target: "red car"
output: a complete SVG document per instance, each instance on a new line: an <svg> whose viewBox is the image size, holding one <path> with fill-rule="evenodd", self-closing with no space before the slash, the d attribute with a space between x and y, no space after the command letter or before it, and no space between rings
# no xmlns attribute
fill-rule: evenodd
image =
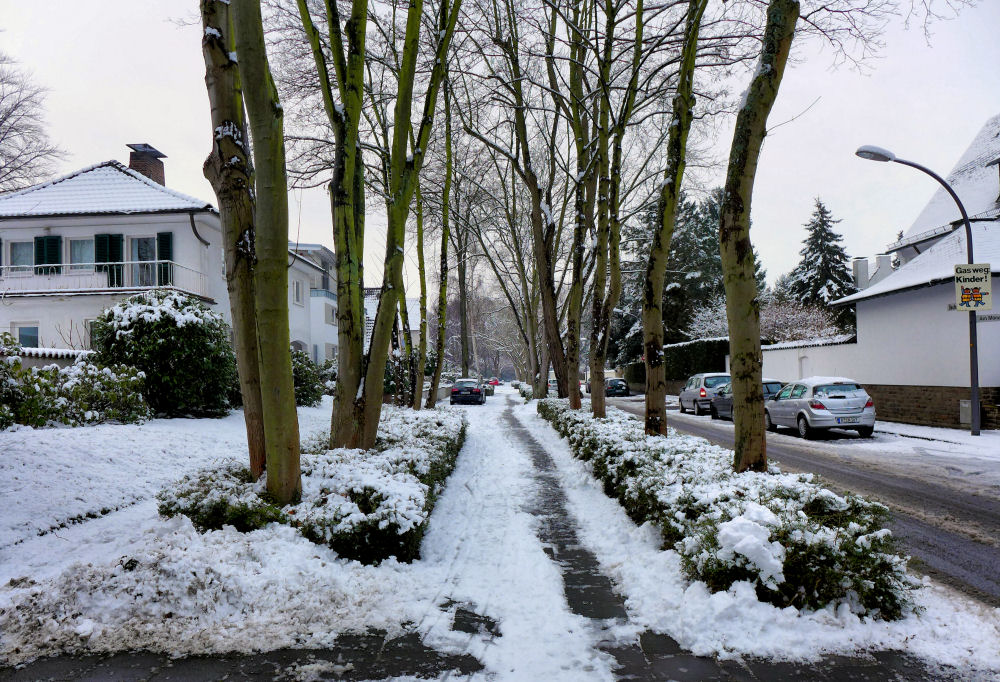
<svg viewBox="0 0 1000 682"><path fill-rule="evenodd" d="M499 379L496 377L492 377L487 383L490 385L494 386L498 386L499 384Z"/></svg>

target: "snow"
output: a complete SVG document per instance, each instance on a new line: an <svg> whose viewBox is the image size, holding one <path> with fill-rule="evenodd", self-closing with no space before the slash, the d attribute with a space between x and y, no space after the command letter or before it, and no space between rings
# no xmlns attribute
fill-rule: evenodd
<svg viewBox="0 0 1000 682"><path fill-rule="evenodd" d="M44 183L0 196L0 216L36 216L86 213L93 214L124 214L179 210L212 210L212 206L208 203L167 188L114 160L91 166Z"/></svg>
<svg viewBox="0 0 1000 682"><path fill-rule="evenodd" d="M603 571L611 577L625 598L629 618L633 623L669 635L697 655L714 655L726 659L754 656L792 660L815 660L825 653L850 655L872 650L897 650L932 663L951 665L975 679L986 679L1000 672L1000 609L986 607L925 579L923 588L916 593L916 602L924 611L894 622L860 619L845 606L813 612L782 609L759 601L750 583L738 582L725 592L711 593L704 584L685 580L677 552L661 550L662 536L651 523L636 527L616 501L606 496L584 462L573 458L565 441L538 416L530 404L517 409L518 416L553 456L561 484L565 489L570 511L579 520L581 541L596 554ZM760 560L766 560L766 551L760 551Z"/></svg>
<svg viewBox="0 0 1000 682"><path fill-rule="evenodd" d="M27 357L53 359L64 359L75 358L89 353L92 351L74 349L52 348L28 347L21 347L18 354L22 357Z"/></svg>
<svg viewBox="0 0 1000 682"><path fill-rule="evenodd" d="M666 633L697 654L736 658L745 654L807 661L823 654L893 649L985 677L1000 670L1000 612L970 602L930 583L917 595L924 612L895 623L864 621L844 609L805 613L762 604L745 582L718 594L684 578L676 551L660 549L662 538L653 525L636 526L530 405L514 406L514 415L552 455L583 545L592 550L625 599L629 622L600 629L568 609L559 568L536 535L538 519L526 510L537 493L531 457L503 425L502 409L519 401L511 388L502 387L485 405L465 408L470 423L466 445L431 517L420 560L406 565L390 559L377 566L363 566L302 538L294 528L277 524L244 535L230 528L201 534L183 517L160 519L152 495L166 484L214 462L245 455L245 429L240 411L221 419L158 419L141 426L104 425L82 429L19 429L0 432L0 476L5 512L0 523L0 658L7 664L53 650L105 652L144 648L178 655L329 646L341 632L381 628L393 636L412 629L428 645L445 652L470 653L484 663L488 680L614 680L612 659L596 647L603 640L633 641L638 627ZM750 503L736 520L729 546L760 565L777 558L760 533L772 520L767 509ZM452 631L455 601L498 621L501 637ZM328 427L332 401L328 395L319 408L299 408L300 432L305 439ZM295 668L296 679L325 672L317 669ZM35 620L16 616L15 605L39 617Z"/></svg>

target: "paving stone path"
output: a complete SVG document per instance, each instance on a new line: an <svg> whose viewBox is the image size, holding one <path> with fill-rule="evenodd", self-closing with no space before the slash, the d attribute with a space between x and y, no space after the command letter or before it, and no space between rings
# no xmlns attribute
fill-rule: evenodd
<svg viewBox="0 0 1000 682"><path fill-rule="evenodd" d="M728 680L801 680L874 682L879 681L933 681L947 679L934 675L917 661L892 652L880 652L865 658L832 656L810 665L771 662L765 660L723 661L692 655L667 635L645 631L633 642L617 642L610 638L600 642L599 647L614 657L618 665L616 675L621 680L723 681ZM560 566L567 603L574 613L592 619L596 633L609 632L611 626L628 621L622 597L614 591L612 580L601 573L596 556L579 543L575 523L566 507L566 498L555 474L555 464L547 451L516 418L509 407L503 416L515 437L520 440L533 461L539 493L529 510L539 518L539 538L545 544L547 554Z"/></svg>

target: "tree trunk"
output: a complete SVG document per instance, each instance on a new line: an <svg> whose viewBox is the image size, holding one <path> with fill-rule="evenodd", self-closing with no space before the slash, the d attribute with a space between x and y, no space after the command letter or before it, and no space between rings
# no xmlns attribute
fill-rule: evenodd
<svg viewBox="0 0 1000 682"><path fill-rule="evenodd" d="M287 263L288 257L288 219L282 111L267 60L259 2L235 0L232 7L237 49L253 143L256 207L255 219L257 265L254 272L260 364L262 407L266 448L267 490L272 499L280 505L297 500L301 491L299 456L299 437L290 354Z"/></svg>
<svg viewBox="0 0 1000 682"><path fill-rule="evenodd" d="M677 89L673 102L673 115L667 143L667 165L659 199L660 227L654 231L644 285L642 321L646 377L645 416L645 432L651 435L666 435L667 427L665 402L666 382L663 354L664 337L662 303L665 273L673 231L675 226L678 200L686 162L686 143L692 120L694 103L693 84L698 35L707 0L697 0L689 4Z"/></svg>
<svg viewBox="0 0 1000 682"><path fill-rule="evenodd" d="M462 376L466 377L471 376L470 345L468 311L467 261L468 255L468 227L460 228L456 225L456 239L458 247L456 251L458 280L461 356Z"/></svg>
<svg viewBox="0 0 1000 682"><path fill-rule="evenodd" d="M415 374L412 407L415 411L421 409L427 348L427 296L426 273L424 254L423 204L418 181L415 192L416 204L416 243L419 277L420 296L419 309L420 318L419 325L419 338L417 354L413 364Z"/></svg>
<svg viewBox="0 0 1000 682"><path fill-rule="evenodd" d="M204 31L202 44L206 70L206 84L211 108L212 124L215 131L213 149L203 165L204 176L209 180L218 199L226 268L226 279L233 325L236 357L248 444L250 471L255 480L265 472L266 453L261 395L254 285L255 239L252 165L249 161L246 148L247 134L238 63L231 58L235 51L228 4L207 0L201 0L201 11Z"/></svg>
<svg viewBox="0 0 1000 682"><path fill-rule="evenodd" d="M445 137L445 175L442 193L442 229L439 268L439 285L437 319L436 363L426 404L428 408L433 408L436 402L444 360L446 337L448 278L448 247L450 236L450 195L453 172L451 102L450 82L446 80L444 86Z"/></svg>
<svg viewBox="0 0 1000 682"><path fill-rule="evenodd" d="M747 470L766 471L767 465L762 386L762 362L759 326L760 299L755 274L755 259L749 233L753 185L760 151L766 132L766 121L777 95L799 15L799 3L795 0L771 0L768 8L767 21L759 64L738 115L730 155L720 220L719 235L729 327L735 439L734 469L738 472Z"/></svg>

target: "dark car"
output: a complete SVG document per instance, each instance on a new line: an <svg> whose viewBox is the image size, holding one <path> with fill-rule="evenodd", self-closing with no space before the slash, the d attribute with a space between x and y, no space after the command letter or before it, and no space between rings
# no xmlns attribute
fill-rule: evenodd
<svg viewBox="0 0 1000 682"><path fill-rule="evenodd" d="M730 382L730 374L715 372L713 373L701 373L691 376L685 386L678 395L679 409L682 414L691 409L697 416L709 411L711 399L721 386Z"/></svg>
<svg viewBox="0 0 1000 682"><path fill-rule="evenodd" d="M719 387L710 404L710 414L713 419L726 418L733 419L733 411L732 386L731 382ZM763 381L763 397L765 401L780 391L783 384L779 381L765 378Z"/></svg>
<svg viewBox="0 0 1000 682"><path fill-rule="evenodd" d="M485 404L486 393L482 384L478 379L472 378L460 378L455 381L452 387L450 397L450 401L452 405L458 403L481 404Z"/></svg>
<svg viewBox="0 0 1000 682"><path fill-rule="evenodd" d="M627 382L621 378L614 378L606 380L605 393L606 396L629 396L630 394L629 388Z"/></svg>

